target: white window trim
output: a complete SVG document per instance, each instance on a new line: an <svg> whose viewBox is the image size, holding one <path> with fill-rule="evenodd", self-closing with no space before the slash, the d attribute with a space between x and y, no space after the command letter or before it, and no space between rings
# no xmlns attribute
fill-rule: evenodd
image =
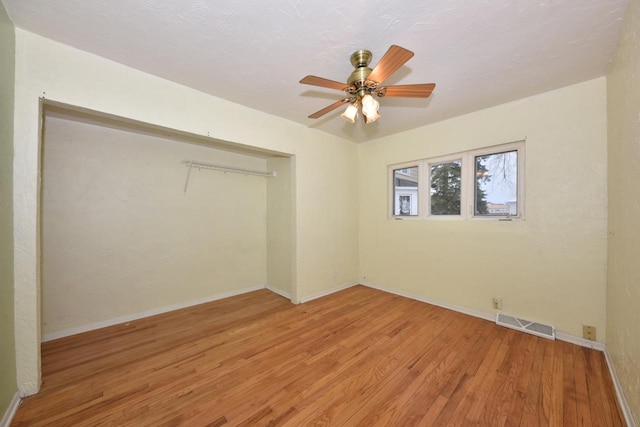
<svg viewBox="0 0 640 427"><path fill-rule="evenodd" d="M525 220L525 140L512 142L436 157L395 164L388 166L388 181L389 185L388 202L388 219L416 220L420 219L435 220L451 220L498 221ZM475 191L475 157L480 156L499 153L508 151L517 151L517 211L518 215L475 215L474 197ZM456 161L462 161L461 180L461 215L432 215L430 211L430 175L431 165ZM394 170L418 167L418 216L394 215Z"/></svg>

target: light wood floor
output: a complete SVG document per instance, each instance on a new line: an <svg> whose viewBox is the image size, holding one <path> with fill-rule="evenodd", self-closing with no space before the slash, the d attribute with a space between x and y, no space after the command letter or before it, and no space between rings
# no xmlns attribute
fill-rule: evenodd
<svg viewBox="0 0 640 427"><path fill-rule="evenodd" d="M551 341L507 329L486 321L361 286L356 287L298 306L268 291L264 290L42 344L44 382L40 393L22 402L12 425L134 426L311 425L341 426L487 425L624 426L602 353L558 341Z"/></svg>

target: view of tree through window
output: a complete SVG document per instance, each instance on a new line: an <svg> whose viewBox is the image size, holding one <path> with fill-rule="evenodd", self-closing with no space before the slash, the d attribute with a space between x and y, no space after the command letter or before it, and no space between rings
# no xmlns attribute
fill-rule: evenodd
<svg viewBox="0 0 640 427"><path fill-rule="evenodd" d="M496 215L500 216L511 215L517 215L517 150L474 157L475 159L475 215Z"/></svg>
<svg viewBox="0 0 640 427"><path fill-rule="evenodd" d="M431 215L460 215L461 203L461 160L430 165L430 211Z"/></svg>

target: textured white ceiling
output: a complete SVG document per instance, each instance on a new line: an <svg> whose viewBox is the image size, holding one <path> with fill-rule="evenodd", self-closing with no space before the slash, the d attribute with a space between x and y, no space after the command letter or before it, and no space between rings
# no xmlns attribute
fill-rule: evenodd
<svg viewBox="0 0 640 427"><path fill-rule="evenodd" d="M604 75L612 58L628 0L350 0L268 0L223 1L186 0L2 0L14 24L21 28L219 97L355 141L370 140L509 101ZM357 49L372 50L374 66L392 43L414 51L416 55L384 84L437 83L436 89L430 99L380 99L382 118L373 124L348 124L340 118L341 108L317 120L307 119L308 115L344 97L337 91L298 84L300 79L309 74L344 82L353 69L348 58Z"/></svg>

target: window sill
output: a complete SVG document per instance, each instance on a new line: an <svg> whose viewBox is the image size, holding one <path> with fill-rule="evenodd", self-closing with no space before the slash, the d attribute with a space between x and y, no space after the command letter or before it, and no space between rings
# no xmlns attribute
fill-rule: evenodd
<svg viewBox="0 0 640 427"><path fill-rule="evenodd" d="M441 216L431 216L427 217L411 216L404 217L396 216L392 216L387 218L390 220L403 220L414 221L418 220L433 221L477 221L481 222L488 221L513 222L524 221L524 217L479 217L477 216L469 217L443 215Z"/></svg>

